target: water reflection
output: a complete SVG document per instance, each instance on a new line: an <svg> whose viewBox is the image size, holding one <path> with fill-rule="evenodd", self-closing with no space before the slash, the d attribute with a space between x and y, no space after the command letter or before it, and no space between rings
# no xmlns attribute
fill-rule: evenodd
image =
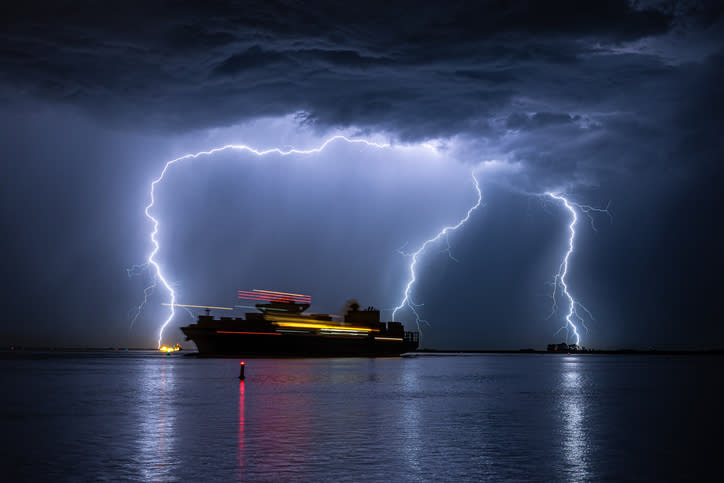
<svg viewBox="0 0 724 483"><path fill-rule="evenodd" d="M140 433L137 440L138 456L137 460L143 481L170 481L175 479L173 469L179 462L175 452L176 411L174 404L174 395L176 384L175 364L171 360L163 359L146 360L141 373L139 406L140 420Z"/></svg>
<svg viewBox="0 0 724 483"><path fill-rule="evenodd" d="M584 389L583 363L575 357L570 357L561 362L560 386L558 391L560 415L561 419L563 454L566 463L565 469L569 476L569 481L579 481L589 479L590 475L589 461L590 455L590 437L586 422L586 400Z"/></svg>
<svg viewBox="0 0 724 483"><path fill-rule="evenodd" d="M422 430L421 399L422 390L420 378L418 361L406 361L402 373L402 383L401 388L404 396L401 407L402 411L403 430L405 435L403 456L410 475L422 476L421 460L425 457L422 446L424 435Z"/></svg>
<svg viewBox="0 0 724 483"><path fill-rule="evenodd" d="M325 453L315 449L334 419L324 406L320 407L310 399L310 388L318 387L316 382L328 361L280 360L267 360L259 363L255 368L255 377L247 376L246 382L251 390L245 395L241 386L239 396L239 455L241 480L289 481L302 479L314 458L325 458Z"/></svg>
<svg viewBox="0 0 724 483"><path fill-rule="evenodd" d="M238 443L238 449L237 453L238 463L238 467L243 477L243 473L245 450L245 437L244 433L245 415L244 401L245 381L240 381L239 394L239 404Z"/></svg>

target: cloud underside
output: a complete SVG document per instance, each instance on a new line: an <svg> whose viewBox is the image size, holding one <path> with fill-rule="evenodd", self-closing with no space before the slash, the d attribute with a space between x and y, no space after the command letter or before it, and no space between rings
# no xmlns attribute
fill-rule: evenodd
<svg viewBox="0 0 724 483"><path fill-rule="evenodd" d="M260 117L298 113L299 121L323 129L344 127L387 132L403 141L460 136L479 149L475 156L504 157L540 169L540 176L555 178L562 174L583 183L596 181L600 170L617 173L638 162L629 159L627 146L650 143L679 123L686 131L685 115L713 105L706 95L681 97L681 91L716 85L721 79L722 52L702 48L721 32L721 9L714 3L614 2L492 2L470 6L369 3L354 9L335 2L261 2L257 4L209 6L202 2L168 10L144 4L127 5L111 14L101 6L61 2L39 10L31 4L6 12L4 47L0 53L6 95L24 94L40 99L76 105L109 122L181 131L228 125ZM697 44L678 43L675 50L667 40L697 35ZM688 138L686 133L676 140L680 145Z"/></svg>

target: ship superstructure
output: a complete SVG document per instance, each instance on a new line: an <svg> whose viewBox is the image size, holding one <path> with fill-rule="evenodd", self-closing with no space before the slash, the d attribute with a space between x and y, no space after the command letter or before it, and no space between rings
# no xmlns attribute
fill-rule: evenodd
<svg viewBox="0 0 724 483"><path fill-rule="evenodd" d="M181 328L187 339L195 343L201 355L236 356L382 356L398 355L416 350L419 343L419 333L406 331L400 322L380 322L380 312L371 307L361 311L358 304L352 303L342 317L325 314L306 313L310 303L300 303L291 299L256 304L257 312L249 312L238 318L227 317L215 318L209 314L199 316L197 323Z"/></svg>

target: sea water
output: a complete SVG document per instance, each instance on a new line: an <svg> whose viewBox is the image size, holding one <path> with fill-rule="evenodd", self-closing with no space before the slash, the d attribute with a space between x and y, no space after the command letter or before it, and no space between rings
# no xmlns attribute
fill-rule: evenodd
<svg viewBox="0 0 724 483"><path fill-rule="evenodd" d="M396 481L672 481L717 479L721 458L722 404L721 356L685 356L514 354L423 356L395 358L246 359L245 380L239 381L239 359L207 359L138 351L86 353L13 351L0 354L0 428L3 440L1 457L2 481Z"/></svg>

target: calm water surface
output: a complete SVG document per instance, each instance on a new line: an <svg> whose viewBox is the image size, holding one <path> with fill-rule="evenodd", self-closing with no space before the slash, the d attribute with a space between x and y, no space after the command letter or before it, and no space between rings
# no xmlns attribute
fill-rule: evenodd
<svg viewBox="0 0 724 483"><path fill-rule="evenodd" d="M3 440L1 460L4 481L81 481L114 480L161 481L545 481L636 480L657 481L714 480L721 465L722 405L721 356L621 356L521 354L363 359L248 359L245 382L238 381L238 359L200 359L151 353L27 354L0 354L0 428Z"/></svg>

